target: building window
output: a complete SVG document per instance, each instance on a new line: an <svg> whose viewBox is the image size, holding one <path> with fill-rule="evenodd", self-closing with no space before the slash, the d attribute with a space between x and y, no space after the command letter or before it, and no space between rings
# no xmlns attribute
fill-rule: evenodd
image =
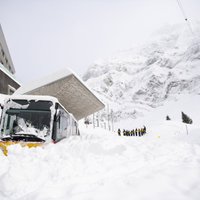
<svg viewBox="0 0 200 200"><path fill-rule="evenodd" d="M8 85L8 95L12 95L16 90L15 88L10 85Z"/></svg>
<svg viewBox="0 0 200 200"><path fill-rule="evenodd" d="M3 50L4 49L1 49L1 53L4 58L5 54Z"/></svg>

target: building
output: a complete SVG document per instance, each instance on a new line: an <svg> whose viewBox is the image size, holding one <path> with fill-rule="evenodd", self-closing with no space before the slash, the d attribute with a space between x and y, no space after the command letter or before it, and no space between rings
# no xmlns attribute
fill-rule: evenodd
<svg viewBox="0 0 200 200"><path fill-rule="evenodd" d="M56 97L68 112L72 113L74 117L78 120L82 119L96 112L97 112L105 107L104 103L97 97L97 94L94 94L82 81L76 74L69 69L64 69L59 71L34 82L24 85L18 89L15 93L16 94L39 95L46 95Z"/></svg>
<svg viewBox="0 0 200 200"><path fill-rule="evenodd" d="M15 72L15 69L10 55L9 50L7 46L5 38L0 24L0 93L5 94L11 94L15 92L15 90L19 88L20 86L20 85L16 80L14 76Z"/></svg>

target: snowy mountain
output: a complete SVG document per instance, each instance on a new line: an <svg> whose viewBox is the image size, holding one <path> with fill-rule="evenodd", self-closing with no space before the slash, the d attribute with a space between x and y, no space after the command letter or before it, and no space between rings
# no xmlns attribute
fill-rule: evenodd
<svg viewBox="0 0 200 200"><path fill-rule="evenodd" d="M200 94L200 38L196 36L200 35L200 22L195 25L194 34L191 33L187 26L180 25L168 26L154 34L149 42L141 47L136 48L122 52L110 58L94 63L88 70L83 77L84 81L98 93L105 102L109 103L115 114L116 119L136 118L151 110L154 108L159 106L170 99L176 99L178 94Z"/></svg>
<svg viewBox="0 0 200 200"><path fill-rule="evenodd" d="M83 122L79 124L80 136L72 136L57 143L47 143L40 147L34 148L22 147L19 143L8 146L8 157L0 149L0 200L45 200L49 199L54 200L89 200L130 200L134 199L141 200L151 199L160 200L199 200L200 192L200 125L200 94L200 71L198 66L200 62L200 52L199 39L193 37L181 27L175 27L169 35L169 29L160 34L160 38L139 49L130 50L110 59L94 64L84 76L85 81L112 107L120 122L115 123L115 127L125 128L129 130L139 128L145 124L148 132L143 137L129 136L118 136L117 132L113 132L98 128L93 129L92 123L87 128ZM193 124L186 125L180 121L180 111L183 109L194 120ZM165 121L166 112L170 117L172 121ZM0 103L3 103L4 96L0 95ZM134 120L130 119L138 117Z"/></svg>
<svg viewBox="0 0 200 200"><path fill-rule="evenodd" d="M0 200L63 200L67 199L74 200L131 200L135 199L140 200L199 200L200 192L200 91L200 39L189 32L186 27L181 26L167 27L158 32L149 43L141 47L122 52L115 56L96 63L90 67L84 77L85 82L114 110L117 121L115 127L130 130L146 125L147 133L143 137L129 136L118 136L117 132L108 131L98 127L94 129L92 123L86 128L85 123L79 123L80 136L72 136L57 143L46 143L40 147L34 148L22 147L19 143L8 146L8 156L4 155L0 148ZM194 123L186 125L180 121L180 114L182 110L190 116ZM195 35L200 34L200 25L193 30ZM0 95L0 104L3 104L4 95ZM169 115L172 120L166 121L165 116Z"/></svg>

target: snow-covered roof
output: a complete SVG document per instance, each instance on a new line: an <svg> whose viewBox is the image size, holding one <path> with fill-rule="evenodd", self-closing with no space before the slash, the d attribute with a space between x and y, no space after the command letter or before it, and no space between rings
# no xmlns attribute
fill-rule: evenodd
<svg viewBox="0 0 200 200"><path fill-rule="evenodd" d="M4 100L10 96L11 95L8 95L0 94L0 105L4 105Z"/></svg>
<svg viewBox="0 0 200 200"><path fill-rule="evenodd" d="M47 101L58 102L58 99L52 96L42 95L44 96L38 95L18 95L12 94L14 95L8 95L8 97L4 99L11 99L20 100L24 99L30 101L30 100L41 101Z"/></svg>
<svg viewBox="0 0 200 200"><path fill-rule="evenodd" d="M63 70L41 79L24 86L20 87L15 93L16 94L40 95L47 95L51 96L56 97L66 110L73 114L76 119L79 120L104 108L104 105L98 97L89 89L75 73L68 69L63 69Z"/></svg>

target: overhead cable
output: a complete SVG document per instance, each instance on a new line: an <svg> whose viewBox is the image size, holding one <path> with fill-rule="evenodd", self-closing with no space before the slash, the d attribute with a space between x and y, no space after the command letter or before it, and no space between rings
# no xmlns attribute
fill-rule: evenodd
<svg viewBox="0 0 200 200"><path fill-rule="evenodd" d="M183 15L184 19L186 22L192 34L194 35L194 33L192 29L192 27L189 20L188 19L188 18L185 12L182 4L180 0L177 0L178 5Z"/></svg>

